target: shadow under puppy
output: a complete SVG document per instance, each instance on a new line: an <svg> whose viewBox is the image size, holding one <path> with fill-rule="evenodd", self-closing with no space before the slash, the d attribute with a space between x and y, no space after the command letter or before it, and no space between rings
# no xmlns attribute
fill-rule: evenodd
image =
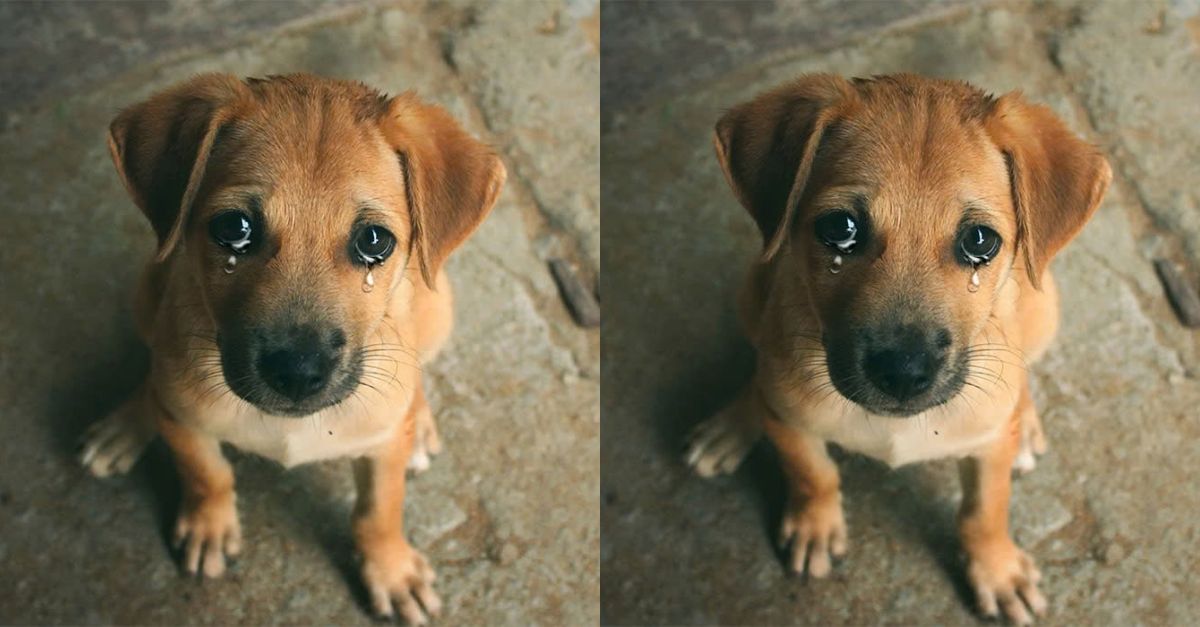
<svg viewBox="0 0 1200 627"><path fill-rule="evenodd" d="M143 272L134 307L137 330L151 350L151 369L143 384L119 409L89 430L82 453L83 464L98 476L129 470L154 435L161 435L172 451L182 478L184 496L175 531L187 571L218 577L241 546L232 468L221 453L222 441L290 466L334 457L353 457L358 495L353 520L355 540L364 557L362 573L376 612L420 623L440 609L432 569L401 533L406 465L422 469L441 446L423 390L421 366L433 358L451 333L452 293L442 266L447 256L467 238L492 208L507 176L501 160L467 133L445 112L406 93L391 99L361 84L300 75L245 80L213 73L180 84L122 112L110 125L109 146L118 174L158 235L158 254Z"/></svg>
<svg viewBox="0 0 1200 627"><path fill-rule="evenodd" d="M1047 107L1031 104L1016 92L995 98L965 83L902 75L849 80L833 75L806 75L730 110L716 125L715 147L728 182L761 231L765 247L739 297L739 319L758 353L755 376L732 405L696 429L688 461L703 476L733 471L763 431L779 450L790 492L781 527L781 542L790 543L791 569L822 578L848 546L836 465L825 450L829 441L895 466L942 457L958 457L964 493L958 524L969 562L967 574L982 612L1024 623L1046 610L1034 561L1014 544L1007 528L1012 469L1030 470L1047 445L1030 395L1028 365L1043 354L1057 329L1058 299L1048 263L1093 214L1111 181L1111 170L1099 151L1075 137Z"/></svg>

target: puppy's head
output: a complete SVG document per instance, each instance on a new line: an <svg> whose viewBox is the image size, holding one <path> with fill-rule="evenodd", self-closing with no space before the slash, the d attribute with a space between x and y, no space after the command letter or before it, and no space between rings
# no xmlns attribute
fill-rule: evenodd
<svg viewBox="0 0 1200 627"><path fill-rule="evenodd" d="M373 350L402 352L401 347L380 347L376 333L394 298L405 298L402 284L407 268L418 268L424 281L431 284L446 256L472 232L492 207L505 178L503 163L484 146L467 135L447 113L406 94L390 99L360 84L298 75L244 81L228 75L203 75L123 111L110 126L109 146L118 173L157 234L159 261L182 254L196 284L185 286L214 325L224 380L235 393L268 413L303 416L343 400L359 386L365 357Z"/></svg>
<svg viewBox="0 0 1200 627"><path fill-rule="evenodd" d="M794 282L809 298L831 381L842 395L875 413L909 416L953 398L967 381L972 359L985 360L993 348L979 341L983 331L1005 299L1001 291L1014 272L1024 273L1036 288L1052 257L1077 234L1098 205L1112 176L1106 160L1093 148L1074 136L1049 109L1026 102L1018 93L994 98L966 84L905 75L849 80L829 75L808 75L730 110L717 124L714 144L727 180L762 232L764 260L779 256L777 280Z"/></svg>

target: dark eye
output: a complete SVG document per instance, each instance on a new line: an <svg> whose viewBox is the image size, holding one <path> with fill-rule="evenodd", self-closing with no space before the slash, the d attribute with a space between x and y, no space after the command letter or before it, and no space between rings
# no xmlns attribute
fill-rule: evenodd
<svg viewBox="0 0 1200 627"><path fill-rule="evenodd" d="M209 232L214 241L220 245L228 248L237 253L244 253L251 243L253 231L251 218L246 212L235 210L231 210L220 213L211 220L209 226Z"/></svg>
<svg viewBox="0 0 1200 627"><path fill-rule="evenodd" d="M851 252L857 241L859 230L857 222L850 214L844 211L837 211L820 216L815 223L815 231L818 238L828 246L836 248L839 252L846 253Z"/></svg>
<svg viewBox="0 0 1200 627"><path fill-rule="evenodd" d="M959 251L964 262L974 265L991 262L999 250L1002 242L1000 236L993 230L985 226L971 226L966 229L960 237L959 246Z"/></svg>
<svg viewBox="0 0 1200 627"><path fill-rule="evenodd" d="M391 255L395 245L395 237L385 228L373 224L360 230L354 240L354 252L359 261L367 265L373 265L381 263Z"/></svg>

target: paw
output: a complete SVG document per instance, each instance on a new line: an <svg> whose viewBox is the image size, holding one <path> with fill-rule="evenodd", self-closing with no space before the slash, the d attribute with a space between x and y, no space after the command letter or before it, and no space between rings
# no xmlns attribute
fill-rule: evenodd
<svg viewBox="0 0 1200 627"><path fill-rule="evenodd" d="M760 432L757 428L732 415L726 410L700 424L690 435L686 462L699 475L706 478L734 472L759 438Z"/></svg>
<svg viewBox="0 0 1200 627"><path fill-rule="evenodd" d="M364 581L372 602L373 608L378 616L390 617L397 613L410 625L425 625L428 617L438 615L441 608L441 600L431 587L436 575L423 556L405 542L386 546L366 552L362 570Z"/></svg>
<svg viewBox="0 0 1200 627"><path fill-rule="evenodd" d="M193 504L185 504L178 517L174 533L175 548L183 550L183 568L190 574L201 572L208 577L218 577L225 572L225 558L236 556L241 550L242 538L236 510L234 494L210 497Z"/></svg>
<svg viewBox="0 0 1200 627"><path fill-rule="evenodd" d="M782 521L779 541L781 549L790 547L790 569L797 574L807 573L813 578L823 578L832 571L832 558L844 555L847 550L847 529L840 502L840 494L817 499L801 499L795 496L791 499Z"/></svg>
<svg viewBox="0 0 1200 627"><path fill-rule="evenodd" d="M1048 605L1037 586L1041 576L1032 559L1008 539L998 546L972 551L968 568L968 578L975 593L981 613L988 617L995 617L1002 611L1006 618L1016 624L1027 625L1032 623L1031 611L1034 616L1044 615Z"/></svg>
<svg viewBox="0 0 1200 627"><path fill-rule="evenodd" d="M101 420L93 424L85 433L80 443L79 461L93 476L102 477L129 472L156 434L153 427L141 420L127 407L123 407Z"/></svg>
<svg viewBox="0 0 1200 627"><path fill-rule="evenodd" d="M408 464L408 469L416 473L423 472L429 468L432 456L441 453L442 447L439 434L430 409L426 406L415 416L415 434L412 452Z"/></svg>
<svg viewBox="0 0 1200 627"><path fill-rule="evenodd" d="M1022 420L1020 444L1017 455L1014 459L1013 468L1018 474L1027 474L1036 468L1037 456L1043 455L1047 450L1047 443L1038 417L1034 415Z"/></svg>

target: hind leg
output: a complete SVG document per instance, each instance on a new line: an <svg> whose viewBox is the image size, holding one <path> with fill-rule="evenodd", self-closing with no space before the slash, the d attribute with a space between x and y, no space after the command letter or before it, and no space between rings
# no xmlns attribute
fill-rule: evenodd
<svg viewBox="0 0 1200 627"><path fill-rule="evenodd" d="M429 468L431 461L431 456L439 454L442 449L440 437L431 411L422 390L413 401L412 411L414 422L414 434L413 449L407 465L408 469L418 473L425 471ZM424 384L423 380L419 383L423 388Z"/></svg>
<svg viewBox="0 0 1200 627"><path fill-rule="evenodd" d="M1031 396L1028 384L1025 384L1019 405L1020 409L1019 421L1020 425L1020 440L1018 452L1013 462L1013 469L1022 475L1036 469L1036 457L1045 453L1047 449L1047 444L1037 411Z"/></svg>
<svg viewBox="0 0 1200 627"><path fill-rule="evenodd" d="M79 460L86 469L97 477L126 473L135 464L157 433L152 420L144 406L146 383L144 383L126 399L123 404L107 416L89 427L82 438Z"/></svg>
<svg viewBox="0 0 1200 627"><path fill-rule="evenodd" d="M445 272L440 270L435 279L433 291L428 288L417 273L411 277L414 282L413 318L415 322L415 350L422 367L435 359L449 337L453 324L453 300L451 287ZM431 463L431 457L441 452L442 444L433 415L423 392L418 394L411 409L415 424L415 432L412 444L412 452L408 462L408 469L418 473L428 469ZM420 385L425 386L423 374Z"/></svg>

